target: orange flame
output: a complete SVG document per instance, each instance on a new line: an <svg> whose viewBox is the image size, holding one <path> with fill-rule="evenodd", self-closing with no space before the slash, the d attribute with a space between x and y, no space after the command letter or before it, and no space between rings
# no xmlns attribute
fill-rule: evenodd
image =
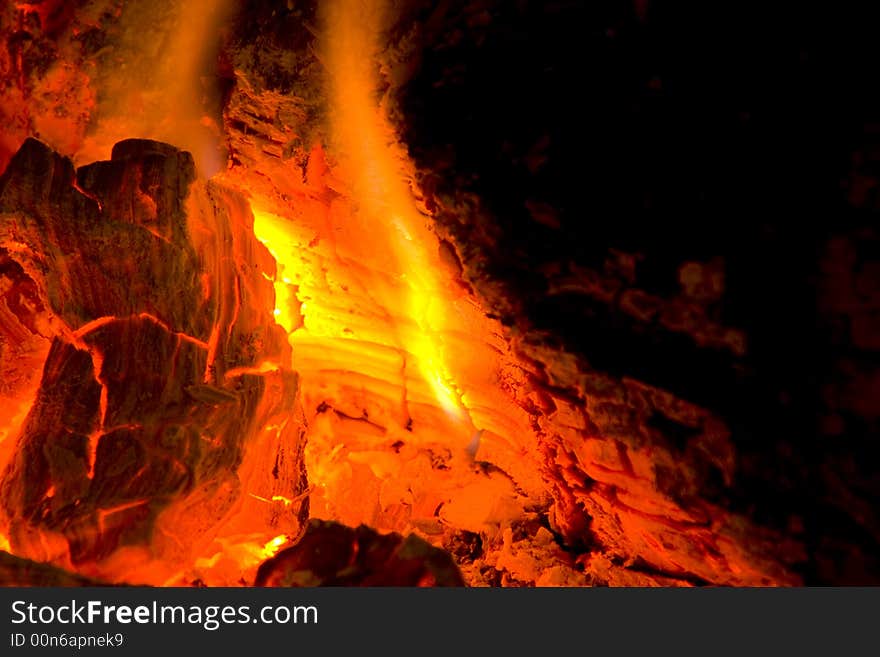
<svg viewBox="0 0 880 657"><path fill-rule="evenodd" d="M148 138L168 142L191 152L202 174L208 177L221 170L223 163L220 128L217 122L219 110L209 96L202 79L210 67L219 27L234 6L227 0L173 0L160 5L131 3L123 14L116 51L115 66L101 66L95 71L101 92L89 132L75 157L78 164L109 158L113 144L125 138Z"/></svg>
<svg viewBox="0 0 880 657"><path fill-rule="evenodd" d="M382 3L331 2L327 11L327 28L334 38L326 40L323 60L329 72L332 147L337 160L332 187L346 186L353 203L345 220L345 234L333 246L342 260L363 261L386 276L369 280L369 295L378 307L398 309L403 316L393 324L392 335L378 339L381 343L401 348L406 354L405 368L414 367L436 401L460 429L461 435L471 438L475 430L464 405L442 338L459 313L451 302L455 295L439 257L438 240L426 224L427 218L418 211L413 194L411 166L381 103L376 100L379 86L375 67L383 10ZM300 306L292 287L297 264L291 256L302 243L288 221L255 204L255 231L279 263L275 317L287 330L320 337L346 339L350 336L332 313L304 301ZM308 288L311 281L298 278L299 299L309 299Z"/></svg>
<svg viewBox="0 0 880 657"><path fill-rule="evenodd" d="M375 101L379 85L375 65L379 48L377 41L385 11L384 3L378 0L373 2L330 2L327 13L328 33L333 36L325 42L325 62L331 76L331 131L355 199L362 229L382 235L383 240L373 240L372 244L394 273L399 275L399 287L384 292L387 307L404 307L413 325L401 327L399 338L406 351L414 357L416 366L442 408L458 420L469 423L439 338L448 325L453 309L448 302L449 282L441 279L436 237L427 230L425 217L416 210L408 174L409 165L383 107Z"/></svg>
<svg viewBox="0 0 880 657"><path fill-rule="evenodd" d="M255 233L276 259L276 320L288 331L304 407L312 416L304 455L311 484L311 514L354 525L365 523L385 531L420 531L435 539L443 523L476 531L500 526L521 515L524 500L506 475L488 474L473 466L476 457L499 464L526 490L541 486L534 459L521 446L523 436L531 435L530 417L509 390L524 381L498 322L487 318L478 302L468 295L445 258L429 217L419 211L414 168L390 121L389 100L381 95L379 40L386 23L384 0L335 0L323 6L325 33L320 59L327 68L329 132L325 147L313 147L304 181L291 188L292 177L283 179L292 201L251 194Z"/></svg>

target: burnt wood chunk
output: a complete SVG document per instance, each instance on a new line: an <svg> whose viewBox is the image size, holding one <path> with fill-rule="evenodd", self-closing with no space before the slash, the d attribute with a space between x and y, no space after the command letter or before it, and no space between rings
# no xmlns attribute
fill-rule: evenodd
<svg viewBox="0 0 880 657"><path fill-rule="evenodd" d="M313 520L299 543L281 552L260 566L255 584L261 586L463 586L463 579L449 553L435 547L413 535L406 537L396 534L383 535L365 526L352 528L333 522Z"/></svg>
<svg viewBox="0 0 880 657"><path fill-rule="evenodd" d="M247 494L237 474L257 436L272 417L295 414L297 399L286 336L272 317L274 260L252 235L250 211L242 197L217 185L197 182L191 156L167 144L133 139L116 145L112 160L74 169L72 163L36 140L27 140L0 179L0 247L32 281L51 316L42 328L51 343L36 396L0 485L0 503L10 520L10 542L17 555L89 565L95 572L121 548L142 550L141 558L186 563L191 548L237 514L259 516L237 502ZM285 458L251 453L252 459L285 462L284 472L276 475L288 497L304 493L306 486L295 419L284 447ZM301 500L261 528L295 535L308 506ZM269 474L255 477L248 469L250 486L268 486ZM258 496L271 498L274 491L263 488ZM157 531L175 540L155 541Z"/></svg>

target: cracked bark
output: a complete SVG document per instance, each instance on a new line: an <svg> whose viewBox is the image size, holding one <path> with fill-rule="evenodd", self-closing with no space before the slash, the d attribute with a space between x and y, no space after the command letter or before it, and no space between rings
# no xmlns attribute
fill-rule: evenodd
<svg viewBox="0 0 880 657"><path fill-rule="evenodd" d="M264 366L265 362L289 362L289 345L271 315L272 287L262 274L273 271L274 263L246 226L252 219L243 199L219 186L196 184L191 156L165 144L137 140L117 144L111 160L78 169L37 141L26 141L0 180L0 248L23 269L38 291L51 343L38 392L2 481L0 500L10 520L10 542L18 554L118 576L114 556L123 553L133 562L187 563L223 524L240 523L243 515L261 519L270 511L255 501L240 500L243 478L252 477L250 490L268 499L278 492L301 494L307 487L301 468L302 428L296 426L296 381L290 369ZM285 459L273 453L261 457L258 434L278 416L291 417ZM308 505L301 499L258 529L298 535ZM254 459L275 458L274 477L255 469ZM248 295L229 293L246 286ZM185 536L178 545L168 537Z"/></svg>

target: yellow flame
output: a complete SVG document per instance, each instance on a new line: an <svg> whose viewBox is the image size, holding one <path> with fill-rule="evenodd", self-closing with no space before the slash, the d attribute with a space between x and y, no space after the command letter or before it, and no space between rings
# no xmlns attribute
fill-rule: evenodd
<svg viewBox="0 0 880 657"><path fill-rule="evenodd" d="M227 571L227 579L236 573L253 568L277 554L283 546L289 542L288 536L283 534L275 537L264 543L254 536L238 536L220 537L216 539L216 543L221 548L210 557L203 557L196 560L194 564L195 568L205 574L213 570L220 571Z"/></svg>
<svg viewBox="0 0 880 657"><path fill-rule="evenodd" d="M417 330L402 331L401 339L407 351L415 357L419 371L432 389L439 404L451 415L462 416L463 408L439 339L454 311L448 302L448 282L441 277L436 248L438 239L427 229L425 217L418 212L407 176L409 165L385 110L378 101L377 56L379 52L378 36L382 30L386 9L384 1L339 0L328 3L326 18L327 38L324 45L324 61L330 73L331 125L335 148L353 186L352 191L365 229L385 236L382 244L389 267L400 274L404 287L403 300L388 299L389 305L402 302Z"/></svg>
<svg viewBox="0 0 880 657"><path fill-rule="evenodd" d="M440 258L437 236L428 228L428 219L418 211L412 188L413 169L379 97L377 38L383 26L385 6L382 0L368 1L335 0L324 7L326 35L321 59L328 70L331 168L329 187L343 194L329 208L316 189L313 208L305 197L294 211L303 216L282 217L266 208L274 205L259 198L252 198L255 233L277 261L275 318L290 334L296 360L297 340L319 339L348 340L353 338L345 323L351 312L375 316L375 324L362 340L400 349L405 356L404 377L422 379L439 406L467 440L475 431L464 403L442 337L450 330L461 330L452 282ZM347 285L358 286L361 297L370 299L371 308L342 308L328 297L336 290L347 296ZM341 266L331 271L315 258L335 258Z"/></svg>
<svg viewBox="0 0 880 657"><path fill-rule="evenodd" d="M263 547L260 554L261 559L264 560L273 556L280 550L282 546L288 542L288 537L285 535L279 535L267 542Z"/></svg>

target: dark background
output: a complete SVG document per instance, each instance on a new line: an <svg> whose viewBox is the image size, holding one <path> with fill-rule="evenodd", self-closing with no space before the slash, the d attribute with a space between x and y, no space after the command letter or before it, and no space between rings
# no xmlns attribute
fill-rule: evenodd
<svg viewBox="0 0 880 657"><path fill-rule="evenodd" d="M440 229L458 245L470 281L516 332L579 354L595 371L637 379L714 411L729 425L737 451L737 485L729 487L710 472L701 483L705 498L745 513L762 524L802 533L811 557L803 572L807 583L880 582L877 503L880 498L877 427L880 410L880 243L877 226L880 137L878 10L868 3L534 2L497 1L425 6L413 10L423 26L422 68L400 91L405 137L439 208ZM656 418L672 441L687 442L687 429ZM695 288L684 283L687 266L704 275Z"/></svg>

